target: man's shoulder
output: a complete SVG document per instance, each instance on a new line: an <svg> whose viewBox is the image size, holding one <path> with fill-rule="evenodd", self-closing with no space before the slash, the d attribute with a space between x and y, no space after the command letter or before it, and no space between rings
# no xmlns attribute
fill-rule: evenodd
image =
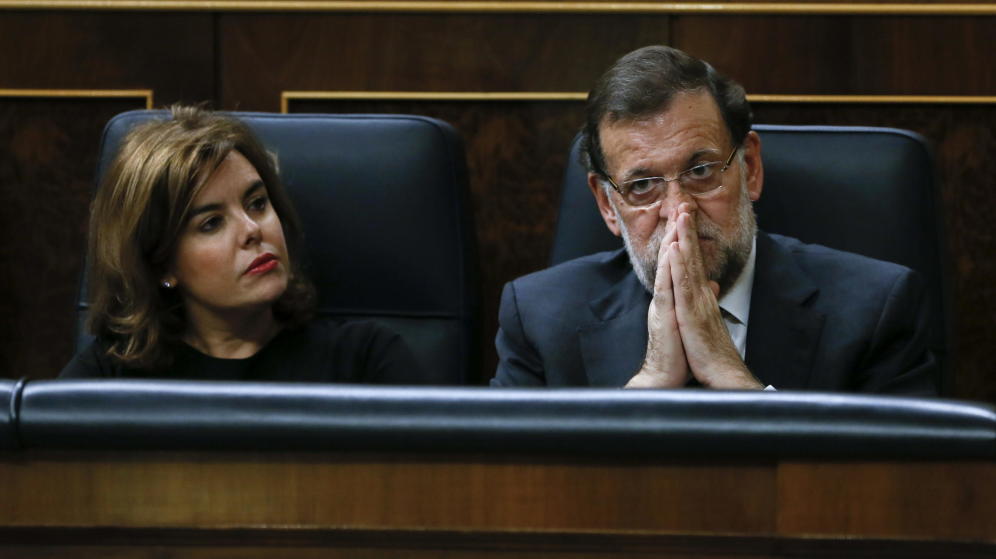
<svg viewBox="0 0 996 559"><path fill-rule="evenodd" d="M772 242L775 254L770 263L778 266L787 264L782 260L786 257L821 289L834 291L841 290L850 293L856 290L872 293L882 289L889 290L901 278L918 277L918 274L906 266L870 257L817 244L809 244L795 238L782 235L767 233L766 235Z"/></svg>
<svg viewBox="0 0 996 559"><path fill-rule="evenodd" d="M600 252L566 261L545 269L519 277L512 282L517 290L539 290L543 291L554 289L561 291L573 291L580 287L599 289L618 283L632 271L624 249Z"/></svg>

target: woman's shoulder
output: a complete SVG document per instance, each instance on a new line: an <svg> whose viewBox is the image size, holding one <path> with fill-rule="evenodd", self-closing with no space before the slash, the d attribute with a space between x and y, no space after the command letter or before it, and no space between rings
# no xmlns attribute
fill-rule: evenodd
<svg viewBox="0 0 996 559"><path fill-rule="evenodd" d="M97 338L74 356L58 375L59 379L86 378L111 378L124 376L125 369L109 355L110 343L102 338Z"/></svg>

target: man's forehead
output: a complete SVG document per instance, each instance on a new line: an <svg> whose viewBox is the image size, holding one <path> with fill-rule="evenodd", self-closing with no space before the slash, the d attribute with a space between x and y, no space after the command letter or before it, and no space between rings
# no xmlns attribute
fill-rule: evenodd
<svg viewBox="0 0 996 559"><path fill-rule="evenodd" d="M715 157L728 148L729 133L716 105L708 93L703 96L688 95L674 98L667 107L652 114L605 124L600 129L602 149L608 173L622 172L639 174L667 172L662 167L670 167L693 163L697 158L707 155Z"/></svg>
<svg viewBox="0 0 996 559"><path fill-rule="evenodd" d="M626 115L610 112L603 117L599 127L600 133L607 128L619 130L631 129L635 130L646 129L673 129L677 132L684 127L691 126L712 128L717 131L725 131L726 126L718 106L710 93L702 89L676 93L666 104L653 111L638 115Z"/></svg>

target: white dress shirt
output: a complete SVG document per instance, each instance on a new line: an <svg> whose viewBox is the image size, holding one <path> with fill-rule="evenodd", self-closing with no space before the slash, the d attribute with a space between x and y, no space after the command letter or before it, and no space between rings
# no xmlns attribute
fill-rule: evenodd
<svg viewBox="0 0 996 559"><path fill-rule="evenodd" d="M718 301L720 307L723 312L723 319L730 336L742 359L745 359L747 331L749 320L749 311L755 270L756 254L756 236L752 243L751 251L743 270L733 285ZM763 390L770 391L775 391L774 386L769 385Z"/></svg>
<svg viewBox="0 0 996 559"><path fill-rule="evenodd" d="M745 358L747 330L749 321L749 313L753 282L755 272L756 250L756 237L752 242L751 252L740 275L732 286L718 301L720 307L723 312L723 319L729 333L742 359Z"/></svg>

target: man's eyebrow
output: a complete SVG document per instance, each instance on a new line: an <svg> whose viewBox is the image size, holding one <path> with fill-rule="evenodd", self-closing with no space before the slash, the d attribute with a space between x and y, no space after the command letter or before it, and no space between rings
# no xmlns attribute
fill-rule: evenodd
<svg viewBox="0 0 996 559"><path fill-rule="evenodd" d="M709 148L704 148L692 152L686 159L685 167L681 171L686 170L693 166L702 158L707 156L712 158L721 157L721 153L719 149ZM651 171L645 167L640 167L629 170L622 178L623 182L654 176L660 176L660 173Z"/></svg>
<svg viewBox="0 0 996 559"><path fill-rule="evenodd" d="M710 148L698 150L692 153L687 160L688 164L691 165L695 164L698 160L705 156L718 157L722 157L721 151L718 149Z"/></svg>
<svg viewBox="0 0 996 559"><path fill-rule="evenodd" d="M644 178L652 175L651 171L644 167L637 167L639 168L632 169L625 174L623 178L623 182L633 180L639 178Z"/></svg>

